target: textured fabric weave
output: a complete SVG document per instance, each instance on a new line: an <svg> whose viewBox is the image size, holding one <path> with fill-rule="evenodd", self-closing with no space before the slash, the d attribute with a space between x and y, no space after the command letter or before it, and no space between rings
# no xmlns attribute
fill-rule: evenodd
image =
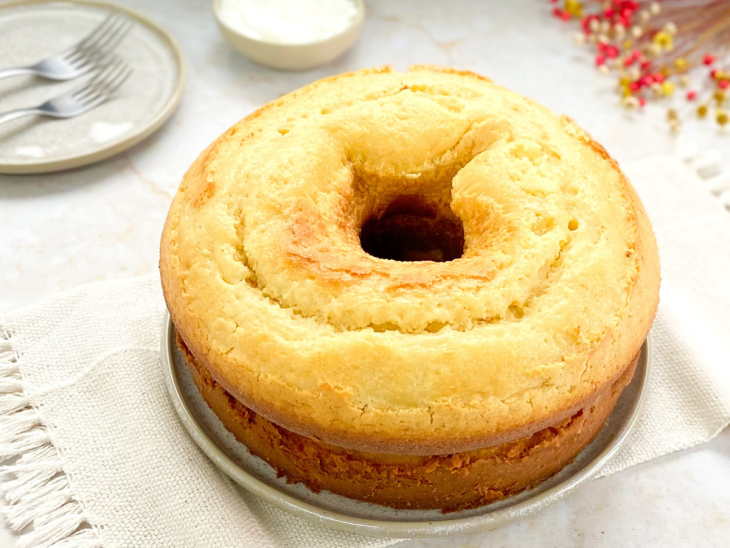
<svg viewBox="0 0 730 548"><path fill-rule="evenodd" d="M398 542L339 533L295 518L261 501L236 486L203 455L181 426L169 401L160 367L159 342L164 304L156 275L127 280L97 283L80 287L39 305L8 314L0 325L0 418L0 461L7 459L3 486L8 500L8 521L16 530L36 520L21 540L26 546L92 547L193 547L216 546L251 548L378 547ZM654 371L644 412L630 440L604 469L602 475L709 440L730 422L730 345L723 334L730 333L730 218L679 160L659 158L629 165L625 170L643 199L653 223L659 245L663 277L660 310L652 332L655 351Z"/></svg>

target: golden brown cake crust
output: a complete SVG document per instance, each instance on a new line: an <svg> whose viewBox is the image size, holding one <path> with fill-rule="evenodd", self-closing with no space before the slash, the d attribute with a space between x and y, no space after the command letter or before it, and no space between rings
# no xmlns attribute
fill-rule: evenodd
<svg viewBox="0 0 730 548"><path fill-rule="evenodd" d="M347 74L317 82L271 103L237 124L207 148L187 172L173 203L162 235L160 269L164 293L173 321L194 356L229 393L258 414L291 431L349 449L394 454L427 455L461 452L518 439L569 417L608 390L637 353L651 325L658 304L659 266L656 245L646 213L628 181L605 151L571 121L473 74L416 66L405 75L386 68ZM464 224L464 256L446 263L386 261L365 253L358 240L361 226L403 195L417 195L457 216Z"/></svg>
<svg viewBox="0 0 730 548"><path fill-rule="evenodd" d="M568 418L529 436L493 447L448 455L422 456L378 454L348 450L319 442L279 427L247 408L223 389L203 366L196 362L178 336L178 344L186 356L189 370L204 399L230 432L254 454L267 462L290 483L300 482L315 492L326 490L349 498L401 509L439 509L449 512L479 507L502 499L533 487L559 471L574 459L580 451L596 437L612 410L622 390L631 381L638 359L638 355L605 394Z"/></svg>

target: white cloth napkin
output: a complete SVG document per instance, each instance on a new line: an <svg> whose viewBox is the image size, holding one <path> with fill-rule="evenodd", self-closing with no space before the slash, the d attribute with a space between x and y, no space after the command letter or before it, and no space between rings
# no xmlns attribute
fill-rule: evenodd
<svg viewBox="0 0 730 548"><path fill-rule="evenodd" d="M293 517L260 501L233 484L200 452L179 423L165 389L159 361L159 341L163 304L157 275L122 281L95 283L72 290L42 304L7 315L0 326L0 404L0 462L5 458L4 487L9 527L22 532L22 546L66 548L159 547L378 547L398 542L339 533ZM730 422L730 370L728 366L730 318L730 217L680 161L670 158L656 158L625 167L649 211L659 243L663 277L660 311L652 331L655 345L654 373L644 414L625 448L604 468L603 475L710 439Z"/></svg>

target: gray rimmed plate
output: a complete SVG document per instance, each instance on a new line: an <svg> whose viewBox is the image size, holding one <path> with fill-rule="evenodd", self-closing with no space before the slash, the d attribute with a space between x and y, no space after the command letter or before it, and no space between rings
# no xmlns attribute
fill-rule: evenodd
<svg viewBox="0 0 730 548"><path fill-rule="evenodd" d="M165 380L174 406L185 428L207 456L232 479L257 496L279 508L300 517L338 530L378 537L419 538L472 533L492 529L533 513L558 500L597 475L603 466L624 442L636 423L645 399L651 364L651 343L649 338L645 341L632 382L625 388L607 422L596 439L581 452L574 462L536 488L481 508L444 515L440 511L396 510L351 500L326 492L315 494L300 484L289 485L264 461L254 456L228 432L199 394L176 342L175 331L169 315L165 312L162 335L162 363Z"/></svg>
<svg viewBox="0 0 730 548"><path fill-rule="evenodd" d="M0 68L26 66L64 51L85 37L113 11L118 10L136 24L114 52L133 69L132 75L109 101L81 116L61 120L39 117L25 117L0 125L0 174L34 174L75 168L105 159L122 152L151 135L170 117L180 102L186 76L186 66L182 52L172 35L156 23L134 10L102 0L0 0ZM24 75L0 80L0 112L37 105L80 86L89 76L84 76L70 81L56 82L29 75Z"/></svg>

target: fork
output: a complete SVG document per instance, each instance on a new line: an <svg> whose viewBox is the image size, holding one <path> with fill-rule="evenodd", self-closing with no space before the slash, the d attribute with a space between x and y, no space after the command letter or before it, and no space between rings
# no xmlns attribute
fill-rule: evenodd
<svg viewBox="0 0 730 548"><path fill-rule="evenodd" d="M33 74L53 80L70 80L90 71L107 59L119 43L133 27L134 23L120 11L115 11L108 16L85 38L61 54L45 59L31 66L12 68L0 70L0 79L23 74Z"/></svg>
<svg viewBox="0 0 730 548"><path fill-rule="evenodd" d="M0 124L21 117L31 115L42 115L57 118L71 118L87 112L109 99L131 74L133 69L121 60L115 60L103 69L83 85L69 92L54 98L36 107L10 111L0 115Z"/></svg>

